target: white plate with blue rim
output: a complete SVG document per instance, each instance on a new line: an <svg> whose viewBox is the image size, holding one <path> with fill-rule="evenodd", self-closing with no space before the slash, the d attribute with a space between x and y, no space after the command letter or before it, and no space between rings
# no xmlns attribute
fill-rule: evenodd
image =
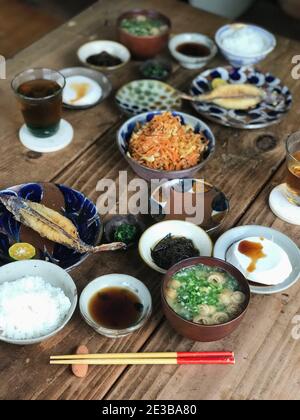
<svg viewBox="0 0 300 420"><path fill-rule="evenodd" d="M229 110L217 105L210 103L193 102L193 106L198 113L210 120L222 125L232 127L243 129L256 129L266 127L280 122L290 109L292 104L292 95L288 87L283 85L280 79L274 76L270 73L265 73L252 67L243 67L237 68L230 66L225 66L204 71L193 80L190 90L191 95L196 96L211 91L212 87L212 83L214 79L222 79L230 84L251 84L264 90L268 94L277 94L278 100L275 104L263 101L254 108L247 110Z"/></svg>
<svg viewBox="0 0 300 420"><path fill-rule="evenodd" d="M274 229L262 226L254 225L248 225L246 226L240 226L229 230L219 237L215 245L213 255L215 257L227 261L228 259L228 252L234 244L247 238L255 237L268 239L278 245L287 255L290 261L292 267L292 271L288 277L279 284L270 286L271 285L265 285L249 282L251 292L255 294L269 295L283 292L295 284L300 278L300 251L297 245L286 235Z"/></svg>

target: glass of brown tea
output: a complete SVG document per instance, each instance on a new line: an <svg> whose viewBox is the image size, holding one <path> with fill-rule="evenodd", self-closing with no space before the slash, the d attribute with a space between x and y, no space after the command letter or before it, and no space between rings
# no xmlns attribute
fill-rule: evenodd
<svg viewBox="0 0 300 420"><path fill-rule="evenodd" d="M287 151L287 164L286 187L286 192L288 200L293 204L300 206L300 131L295 133L288 137L286 145Z"/></svg>
<svg viewBox="0 0 300 420"><path fill-rule="evenodd" d="M27 127L33 136L44 138L52 136L58 131L60 124L62 112L62 92L65 85L65 77L57 71L45 68L36 68L27 70L17 75L12 82L12 87L16 95L21 106L21 110Z"/></svg>

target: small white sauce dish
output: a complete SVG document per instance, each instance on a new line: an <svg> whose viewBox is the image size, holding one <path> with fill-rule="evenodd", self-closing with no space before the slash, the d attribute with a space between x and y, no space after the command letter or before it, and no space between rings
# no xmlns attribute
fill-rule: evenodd
<svg viewBox="0 0 300 420"><path fill-rule="evenodd" d="M59 70L66 80L66 85L63 94L63 106L69 109L81 110L90 108L104 101L110 94L112 89L112 85L107 76L99 71L84 67L72 67ZM88 84L88 88L80 98L80 100L74 102L72 101L78 94L78 86Z"/></svg>
<svg viewBox="0 0 300 420"><path fill-rule="evenodd" d="M124 337L138 330L144 326L150 317L152 312L152 300L151 295L147 287L139 280L131 276L123 274L109 274L97 278L88 284L81 294L79 304L81 314L86 323L98 333L109 338L117 338ZM89 305L92 298L100 291L107 288L123 288L127 289L136 295L139 299L143 307L140 317L137 323L129 328L117 330L118 329L108 329L98 324L93 318L89 310Z"/></svg>
<svg viewBox="0 0 300 420"><path fill-rule="evenodd" d="M199 250L200 256L212 256L213 244L208 234L201 228L189 222L177 220L168 220L153 225L144 232L140 239L138 248L140 256L147 265L154 270L160 273L165 274L167 271L156 265L153 260L151 255L151 251L157 244L159 242L169 234L175 237L183 237L192 240L195 248Z"/></svg>
<svg viewBox="0 0 300 420"><path fill-rule="evenodd" d="M92 68L96 70L114 70L122 67L128 63L131 59L131 55L128 49L123 45L119 43L113 41L105 40L96 40L87 43L81 46L77 52L77 55L80 61L86 66ZM90 56L99 54L102 52L106 52L113 56L117 57L123 62L115 66L110 67L102 66L98 66L88 63L87 60Z"/></svg>
<svg viewBox="0 0 300 420"><path fill-rule="evenodd" d="M222 54L231 65L238 67L253 65L263 61L275 48L277 43L274 35L265 29L255 25L240 23L235 23L233 24L229 24L222 27L218 30L215 36L215 40ZM235 42L241 42L241 45L236 49L227 46L226 40L230 39ZM253 50L258 47L258 45L257 40L261 41L261 49ZM248 36L248 41L246 40L245 36Z"/></svg>
<svg viewBox="0 0 300 420"><path fill-rule="evenodd" d="M199 33L183 33L174 36L170 39L169 44L169 48L170 52L175 59L179 62L181 66L187 69L200 69L207 65L215 56L217 53L217 48L213 40L207 36ZM206 56L200 57L194 57L190 56L180 53L177 49L180 45L189 43L196 43L201 44L205 46L210 50L210 54Z"/></svg>
<svg viewBox="0 0 300 420"><path fill-rule="evenodd" d="M35 260L27 260L25 261L18 261L5 265L0 268L0 284L7 282L12 282L28 276L31 277L40 277L47 283L56 288L60 288L64 293L66 297L70 300L71 306L61 325L49 334L33 339L10 339L0 334L0 341L17 345L33 345L44 341L55 335L65 327L70 320L76 308L78 299L76 286L70 275L63 269L56 265L45 261Z"/></svg>

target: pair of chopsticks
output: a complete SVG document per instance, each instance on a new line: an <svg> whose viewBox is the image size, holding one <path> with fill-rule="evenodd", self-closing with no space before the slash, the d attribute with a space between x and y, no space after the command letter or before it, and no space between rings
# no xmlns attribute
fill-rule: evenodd
<svg viewBox="0 0 300 420"><path fill-rule="evenodd" d="M51 356L50 359L50 364L55 365L235 365L235 357L233 352L159 352L157 353L127 353L105 354L81 354L73 355Z"/></svg>

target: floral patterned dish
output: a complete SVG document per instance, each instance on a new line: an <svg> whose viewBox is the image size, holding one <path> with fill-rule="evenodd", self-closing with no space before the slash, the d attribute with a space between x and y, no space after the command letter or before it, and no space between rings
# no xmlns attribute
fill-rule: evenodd
<svg viewBox="0 0 300 420"><path fill-rule="evenodd" d="M292 95L287 86L282 85L281 80L269 73L264 73L251 67L243 67L237 68L229 66L207 70L193 80L190 92L193 95L199 95L211 90L212 81L217 78L222 79L231 84L240 84L249 83L263 89L269 94L276 93L279 99L277 104L269 103L262 101L257 107L244 111L226 109L214 104L195 102L192 104L198 113L213 121L222 125L244 129L255 129L265 127L279 122L289 110L292 104Z"/></svg>
<svg viewBox="0 0 300 420"><path fill-rule="evenodd" d="M176 89L167 84L160 81L144 79L146 80L137 80L123 86L116 94L116 101L120 109L127 115L136 115L141 113L162 110L177 110L181 108L182 101L181 100Z"/></svg>

